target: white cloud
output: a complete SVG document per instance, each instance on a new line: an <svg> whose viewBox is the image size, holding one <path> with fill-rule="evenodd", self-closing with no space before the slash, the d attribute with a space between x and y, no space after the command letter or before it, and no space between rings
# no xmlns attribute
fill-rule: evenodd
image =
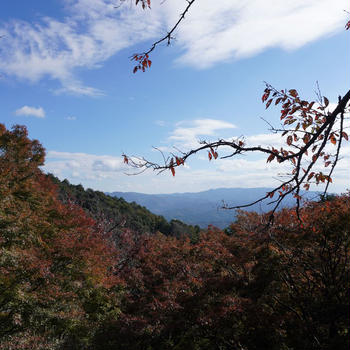
<svg viewBox="0 0 350 350"><path fill-rule="evenodd" d="M80 82L72 81L68 81L66 82L62 82L66 85L65 86L54 91L55 95L65 94L78 95L91 96L89 97L103 96L105 93L101 90L92 87L82 86Z"/></svg>
<svg viewBox="0 0 350 350"><path fill-rule="evenodd" d="M172 27L187 4L187 1L167 1L159 5L155 0L152 4L152 10L143 11L140 6L125 3L117 9L115 0L65 0L66 17L60 21L48 16L32 23L15 19L2 25L0 31L2 37L0 50L0 70L5 74L32 82L36 82L45 77L59 81L61 85L56 92L92 96L104 94L101 90L84 85L76 76L78 69L95 69L101 67L104 62L121 50L151 39L158 39ZM254 55L269 48L277 47L287 50L296 49L310 42L344 29L347 14L343 11L348 5L347 0L306 0L222 0L214 2L210 0L202 0L196 2L191 8L176 34L177 39L176 44L182 51L177 61L200 68L204 68L220 62Z"/></svg>
<svg viewBox="0 0 350 350"><path fill-rule="evenodd" d="M206 190L210 188L231 187L270 187L278 184L280 180L278 176L290 172L290 166L284 163L280 164L276 162L266 163L266 156L257 157L249 154L235 158L219 159L209 162L206 156L205 161L197 162L193 159L189 159L186 167L176 168L176 174L174 178L169 171L157 175L151 171L135 176L128 176L124 173L132 173L132 169L124 164L122 158L108 155L96 155L92 154L48 151L46 163L43 168L46 172L50 172L62 179L66 178L73 183L81 183L85 186L104 191L133 191L147 193L195 192ZM347 141L341 151L341 157L333 175L333 183L328 191L343 192L349 187L350 179L349 169L350 165L350 145ZM263 141L269 139L270 134L251 136L250 139ZM323 186L315 187L311 189L322 191ZM219 156L224 155L220 149Z"/></svg>
<svg viewBox="0 0 350 350"><path fill-rule="evenodd" d="M73 116L68 116L64 118L67 120L72 121L78 120L77 119L77 117Z"/></svg>
<svg viewBox="0 0 350 350"><path fill-rule="evenodd" d="M45 116L45 112L43 108L41 107L33 107L25 105L25 106L22 107L18 109L14 112L15 115L20 116L33 116L39 118L44 118Z"/></svg>
<svg viewBox="0 0 350 350"><path fill-rule="evenodd" d="M87 179L96 181L100 179L117 177L127 170L122 158L123 157L115 157L107 155L97 155L82 153L61 152L55 151L47 151L47 159L43 168L47 172L52 173L60 177L67 178L78 178L82 181L87 180Z"/></svg>
<svg viewBox="0 0 350 350"><path fill-rule="evenodd" d="M178 41L184 50L183 54L177 61L200 68L204 68L223 61L251 56L269 48L276 47L286 50L293 50L320 38L344 29L347 15L344 11L348 6L347 0L335 0L331 3L327 0L268 0L264 1L258 0L223 0L215 2L208 0L203 0L195 4L181 26L177 35ZM169 7L173 7L173 13L170 17L175 20L178 6L177 2L167 2Z"/></svg>
<svg viewBox="0 0 350 350"><path fill-rule="evenodd" d="M102 63L122 49L147 39L159 32L159 22L156 16L156 12L150 11L142 11L139 6L122 6L118 9L114 8L116 1L108 0L80 0L75 2L66 1L66 7L68 15L64 20L60 21L50 17L46 17L35 23L17 20L6 23L0 28L0 34L2 38L2 44L0 50L0 70L9 75L32 82L36 82L45 77L58 80L62 87L58 89L57 93L66 93L93 96L103 93L96 88L85 86L76 78L76 70L80 68L91 69L100 67Z"/></svg>
<svg viewBox="0 0 350 350"><path fill-rule="evenodd" d="M163 120L156 120L154 123L157 125L162 127L166 125L166 122Z"/></svg>
<svg viewBox="0 0 350 350"><path fill-rule="evenodd" d="M197 119L189 122L187 121L180 122L177 124L175 129L172 133L169 138L170 141L180 145L185 148L188 148L198 146L198 142L201 137L212 136L217 135L217 131L222 130L236 128L234 124L224 121L215 119Z"/></svg>

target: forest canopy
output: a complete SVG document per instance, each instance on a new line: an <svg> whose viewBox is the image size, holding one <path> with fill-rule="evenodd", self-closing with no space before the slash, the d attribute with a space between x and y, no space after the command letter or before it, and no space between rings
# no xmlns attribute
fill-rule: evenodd
<svg viewBox="0 0 350 350"><path fill-rule="evenodd" d="M143 233L120 227L118 236L109 235L105 222L92 218L71 200L59 198L58 187L39 169L46 155L39 141L29 139L25 126L15 126L9 131L1 124L0 141L0 243L1 247L0 266L0 349L105 349L277 349L347 349L349 345L349 227L350 211L349 194L328 197L318 202L310 202L299 210L299 221L294 209L284 209L276 213L274 225L267 230L260 230L267 217L253 212L241 212L229 230L224 231L211 227L201 233L195 241L184 235L177 237Z"/></svg>

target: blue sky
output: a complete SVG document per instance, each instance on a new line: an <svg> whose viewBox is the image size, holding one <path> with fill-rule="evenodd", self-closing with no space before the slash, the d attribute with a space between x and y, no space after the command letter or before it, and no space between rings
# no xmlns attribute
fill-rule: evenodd
<svg viewBox="0 0 350 350"><path fill-rule="evenodd" d="M261 98L265 80L277 88L296 88L306 99L314 99L317 80L322 92L334 104L338 95L346 93L349 87L349 33L344 30L347 19L348 2L344 0L245 1L225 0L218 1L198 0L176 34L176 39L170 47L160 46L151 56L152 68L145 73L132 74L133 63L129 59L130 55L147 48L170 28L186 5L185 1L152 2L152 10L144 10L127 1L115 9L116 1L102 0L42 0L30 1L14 0L0 3L1 35L0 57L2 109L1 121L8 127L14 124L25 124L28 128L30 137L39 139L47 150L47 158L44 170L88 187L105 191L135 191L149 193L161 193L197 191L221 187L253 187L274 185L274 175L286 171L275 164L267 166L265 159L254 157L242 157L236 160L220 160L208 163L206 154L197 156L173 178L169 173L158 175L147 173L137 176L128 176L120 154L140 155L153 160L161 159L152 146L168 151L174 146L185 150L195 146L198 140L213 140L244 135L253 143L270 145L280 141L268 131L268 127L261 117L278 126L279 109L265 111ZM333 191L343 191L349 187L350 148L346 144L334 182Z"/></svg>

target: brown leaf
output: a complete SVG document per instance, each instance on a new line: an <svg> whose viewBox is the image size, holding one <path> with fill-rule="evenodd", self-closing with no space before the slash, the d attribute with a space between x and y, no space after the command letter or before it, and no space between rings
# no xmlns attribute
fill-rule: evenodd
<svg viewBox="0 0 350 350"><path fill-rule="evenodd" d="M290 91L289 89L289 94L293 97L297 97L298 94L296 90L295 89L291 89Z"/></svg>
<svg viewBox="0 0 350 350"><path fill-rule="evenodd" d="M325 106L326 108L329 104L329 100L325 97L323 97Z"/></svg>
<svg viewBox="0 0 350 350"><path fill-rule="evenodd" d="M309 110L312 109L313 105L314 105L315 101L311 101L313 102L309 103L308 108Z"/></svg>
<svg viewBox="0 0 350 350"><path fill-rule="evenodd" d="M313 172L311 172L308 177L307 180L308 181L313 177L315 173Z"/></svg>
<svg viewBox="0 0 350 350"><path fill-rule="evenodd" d="M330 136L330 140L333 145L336 145L336 139L334 135L333 134Z"/></svg>
<svg viewBox="0 0 350 350"><path fill-rule="evenodd" d="M305 134L303 138L303 141L306 145L309 141L309 139L310 139L308 134Z"/></svg>

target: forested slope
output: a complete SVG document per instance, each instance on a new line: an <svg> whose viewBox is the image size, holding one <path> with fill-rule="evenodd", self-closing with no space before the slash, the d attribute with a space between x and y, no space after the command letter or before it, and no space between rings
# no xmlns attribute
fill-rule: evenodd
<svg viewBox="0 0 350 350"><path fill-rule="evenodd" d="M82 185L76 185L70 184L68 180L61 181L52 175L48 175L53 182L58 185L60 199L64 202L72 201L81 207L98 222L104 225L107 231L111 231L116 235L126 228L140 234L147 233L153 233L160 232L166 235L176 236L187 235L195 239L199 231L199 227L185 224L179 220L172 220L168 221L162 216L154 214L144 207L134 202L129 203L122 198L112 197L101 192L90 189L84 189Z"/></svg>

